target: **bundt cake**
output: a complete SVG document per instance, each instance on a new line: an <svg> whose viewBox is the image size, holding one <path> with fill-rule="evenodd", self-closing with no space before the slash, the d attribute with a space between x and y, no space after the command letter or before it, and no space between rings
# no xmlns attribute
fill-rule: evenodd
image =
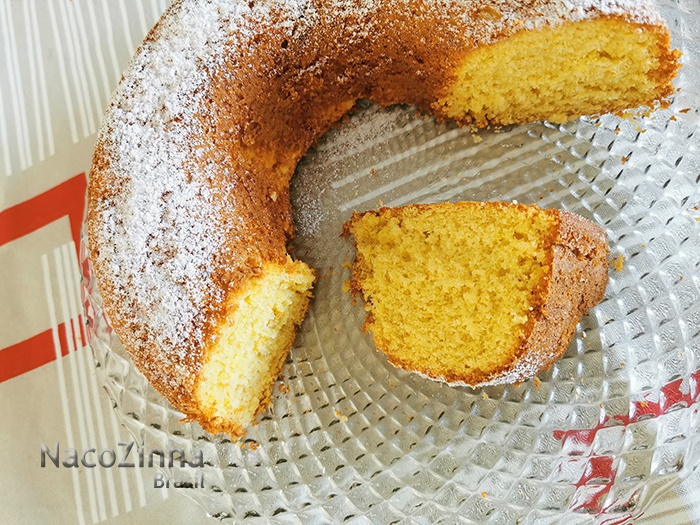
<svg viewBox="0 0 700 525"><path fill-rule="evenodd" d="M402 102L467 125L508 124L544 119L559 122L590 114L657 104L672 93L678 53L670 48L668 31L648 0L399 0L342 2L278 0L265 1L175 0L138 49L116 91L99 134L89 179L87 220L91 260L111 323L138 368L174 406L209 430L239 436L269 398L273 384L308 306L315 274L303 262L293 262L285 249L294 232L288 182L304 152L362 97L387 105Z"/></svg>
<svg viewBox="0 0 700 525"><path fill-rule="evenodd" d="M357 253L353 268L352 292L363 297L368 312L365 329L372 332L377 348L386 353L390 362L401 368L453 384L476 386L524 381L552 364L566 349L584 312L602 300L608 279L608 248L605 234L600 227L574 214L518 204L462 202L389 208L354 214L343 230L354 236Z"/></svg>

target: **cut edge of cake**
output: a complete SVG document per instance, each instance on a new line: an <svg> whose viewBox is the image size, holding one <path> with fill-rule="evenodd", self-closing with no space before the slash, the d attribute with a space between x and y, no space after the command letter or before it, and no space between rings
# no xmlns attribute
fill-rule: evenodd
<svg viewBox="0 0 700 525"><path fill-rule="evenodd" d="M389 208L354 214L344 227L344 235L353 235L357 254L353 267L353 279L350 284L351 292L364 300L367 313L364 329L372 333L378 350L383 351L394 366L455 386L468 386L473 387L525 381L553 364L566 350L584 313L603 299L608 277L608 263L609 249L604 231L596 225L572 213L556 210L541 210L536 206L502 203L470 203L466 202L405 206L401 208ZM397 347L406 347L406 352L412 352L409 341L388 341L378 330L379 323L389 323L386 313L381 314L373 300L378 291L368 288L368 277L373 271L370 263L363 256L362 220L381 216L399 218L407 211L421 213L431 210L447 208L459 209L514 209L541 215L550 223L549 237L545 243L547 254L547 268L535 289L539 293L531 304L517 344L512 345L511 358L488 370L462 370L446 371L437 365L435 356L428 362L412 357L408 358ZM417 282L426 275L414 275Z"/></svg>
<svg viewBox="0 0 700 525"><path fill-rule="evenodd" d="M288 259L285 264L265 263L260 274L246 281L245 286L229 294L225 317L220 324L213 343L205 351L203 363L195 384L196 399L205 418L199 420L203 427L212 433L225 432L234 437L241 437L260 411L269 405L273 388L296 337L298 328L304 320L312 295L311 291L316 273L304 263Z"/></svg>
<svg viewBox="0 0 700 525"><path fill-rule="evenodd" d="M602 16L598 18L534 30L521 30L507 38L467 52L455 70L455 79L446 92L433 106L437 112L457 121L477 126L518 124L545 120L556 123L571 121L583 115L594 115L668 106L675 89L672 83L679 67L680 51L672 48L668 29L663 25L650 25L631 22L622 16Z"/></svg>

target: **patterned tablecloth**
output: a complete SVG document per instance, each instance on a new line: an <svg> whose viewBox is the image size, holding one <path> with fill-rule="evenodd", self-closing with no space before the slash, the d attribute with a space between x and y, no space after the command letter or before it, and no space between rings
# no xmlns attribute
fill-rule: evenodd
<svg viewBox="0 0 700 525"><path fill-rule="evenodd" d="M86 179L97 130L105 107L128 59L167 4L166 0L0 0L0 217L0 403L3 419L0 435L0 505L3 523L140 523L213 522L201 508L176 489L154 488L154 468L55 468L48 458L41 466L41 446L55 455L55 447L114 449L131 440L117 420L95 378L93 360L83 327L77 254L85 197ZM700 474L695 474L653 505L638 523L700 523ZM109 454L99 459L109 464Z"/></svg>

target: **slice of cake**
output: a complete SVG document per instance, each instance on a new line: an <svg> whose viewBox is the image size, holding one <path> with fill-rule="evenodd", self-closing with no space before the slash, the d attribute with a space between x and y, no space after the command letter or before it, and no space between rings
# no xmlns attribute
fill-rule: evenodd
<svg viewBox="0 0 700 525"><path fill-rule="evenodd" d="M357 253L353 268L352 291L364 298L368 313L364 329L373 333L376 344L395 366L453 384L476 386L524 381L551 365L566 349L584 312L602 300L608 278L608 248L605 233L600 227L574 214L518 204L462 202L387 208L354 215L345 225L345 233L354 235Z"/></svg>

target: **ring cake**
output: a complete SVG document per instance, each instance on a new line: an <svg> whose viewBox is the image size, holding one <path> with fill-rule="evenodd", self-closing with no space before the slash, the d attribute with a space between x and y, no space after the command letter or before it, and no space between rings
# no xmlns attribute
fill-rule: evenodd
<svg viewBox="0 0 700 525"><path fill-rule="evenodd" d="M271 389L308 307L314 275L304 263L292 260L285 249L294 232L288 183L301 156L362 97L387 105L405 102L443 118L477 126L546 120L562 122L584 115L655 105L672 94L679 53L670 48L669 33L650 2L642 0L403 0L340 2L277 0L268 1L184 0L172 4L138 50L117 89L97 141L88 189L88 233L92 263L111 323L138 368L171 403L208 430L239 436L270 398Z"/></svg>

